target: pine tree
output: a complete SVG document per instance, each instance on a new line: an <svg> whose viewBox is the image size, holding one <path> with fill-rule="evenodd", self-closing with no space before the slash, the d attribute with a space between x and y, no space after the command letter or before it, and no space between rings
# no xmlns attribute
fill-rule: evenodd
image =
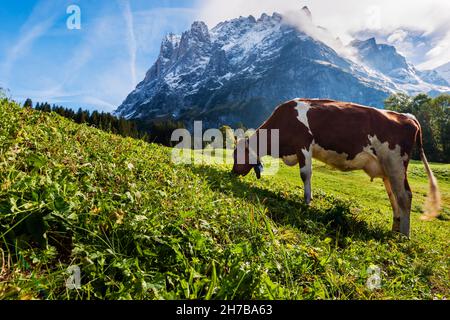
<svg viewBox="0 0 450 320"><path fill-rule="evenodd" d="M29 97L24 103L24 107L27 108L33 108L33 103L31 99Z"/></svg>

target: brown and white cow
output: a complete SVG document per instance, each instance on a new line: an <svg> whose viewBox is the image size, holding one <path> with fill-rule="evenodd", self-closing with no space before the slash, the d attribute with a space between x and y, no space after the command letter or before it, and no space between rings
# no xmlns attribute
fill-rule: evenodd
<svg viewBox="0 0 450 320"><path fill-rule="evenodd" d="M253 146L259 146L253 139L264 139L260 129L265 129L269 132L275 129L279 129L279 156L288 165L292 166L298 163L300 167L300 174L304 184L305 203L309 204L312 198L311 186L312 166L312 157L343 171L363 169L372 179L382 178L393 209L393 231L409 236L410 230L410 216L412 193L407 180L407 168L414 145L417 145L428 176L430 187L426 204L424 217L429 218L438 216L440 208L440 196L437 182L429 166L422 147L422 131L417 119L412 115L377 109L356 104L329 100L307 99L295 99L278 106L273 113L249 139L239 141L234 153L233 173L246 176L253 167L259 179L260 175L260 158L271 153L270 139L265 138L268 146L266 153L259 150L248 150ZM240 164L237 160L237 148L244 148L245 159ZM256 164L250 164L249 153L256 156L258 160ZM263 136L270 137L270 133Z"/></svg>

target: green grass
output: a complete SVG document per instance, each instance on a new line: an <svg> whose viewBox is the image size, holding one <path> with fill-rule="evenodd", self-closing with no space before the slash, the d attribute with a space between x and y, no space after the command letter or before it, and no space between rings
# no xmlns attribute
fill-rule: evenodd
<svg viewBox="0 0 450 320"><path fill-rule="evenodd" d="M444 203L443 218L425 223L418 219L428 185L421 163L412 163L409 177L414 194L411 240L389 232L393 217L381 181L372 182L361 172L340 173L315 162L313 181L314 199L310 208L304 205L298 169L282 166L278 175L257 180L252 176L237 178L229 174L230 165L174 165L171 161L171 149L113 135L63 119L55 114L45 114L22 108L3 99L0 103L0 299L300 299L449 299L449 222L450 194L449 179L450 165L432 165L440 182ZM81 269L82 288L77 290L66 290L67 268L77 264ZM371 264L381 269L381 288L371 291L366 285Z"/></svg>

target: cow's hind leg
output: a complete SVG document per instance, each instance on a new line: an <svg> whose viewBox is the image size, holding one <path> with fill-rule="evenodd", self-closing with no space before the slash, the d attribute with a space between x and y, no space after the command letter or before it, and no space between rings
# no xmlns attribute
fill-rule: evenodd
<svg viewBox="0 0 450 320"><path fill-rule="evenodd" d="M405 176L403 180L400 184L403 184L403 189L401 186L402 191L398 197L398 201L401 212L400 227L400 232L409 237L410 233L410 216L412 200L412 193L405 173Z"/></svg>
<svg viewBox="0 0 450 320"><path fill-rule="evenodd" d="M308 149L310 150L304 149L299 153L297 155L299 162L301 179L302 179L304 186L304 194L305 202L308 206L312 199L311 179L312 177L312 155L311 148Z"/></svg>
<svg viewBox="0 0 450 320"><path fill-rule="evenodd" d="M400 232L400 214L398 206L397 201L394 194L388 177L384 177L383 179L388 196L393 210L393 220L392 231L396 232Z"/></svg>
<svg viewBox="0 0 450 320"><path fill-rule="evenodd" d="M400 165L389 165L385 167L385 171L388 176L392 191L395 197L398 207L399 214L400 220L400 224L399 229L401 233L409 237L410 233L410 213L411 209L412 195L411 190L408 183L406 174L407 166L407 160ZM394 225L396 223L394 220Z"/></svg>

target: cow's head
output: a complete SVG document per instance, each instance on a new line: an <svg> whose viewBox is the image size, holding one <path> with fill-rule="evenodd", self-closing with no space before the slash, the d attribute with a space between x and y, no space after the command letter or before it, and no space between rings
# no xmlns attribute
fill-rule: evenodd
<svg viewBox="0 0 450 320"><path fill-rule="evenodd" d="M233 166L232 173L244 176L248 174L251 170L253 168L255 172L257 178L260 179L263 168L259 158L254 150L251 150L249 146L249 142L248 138L237 141L233 156L234 160L234 164Z"/></svg>

